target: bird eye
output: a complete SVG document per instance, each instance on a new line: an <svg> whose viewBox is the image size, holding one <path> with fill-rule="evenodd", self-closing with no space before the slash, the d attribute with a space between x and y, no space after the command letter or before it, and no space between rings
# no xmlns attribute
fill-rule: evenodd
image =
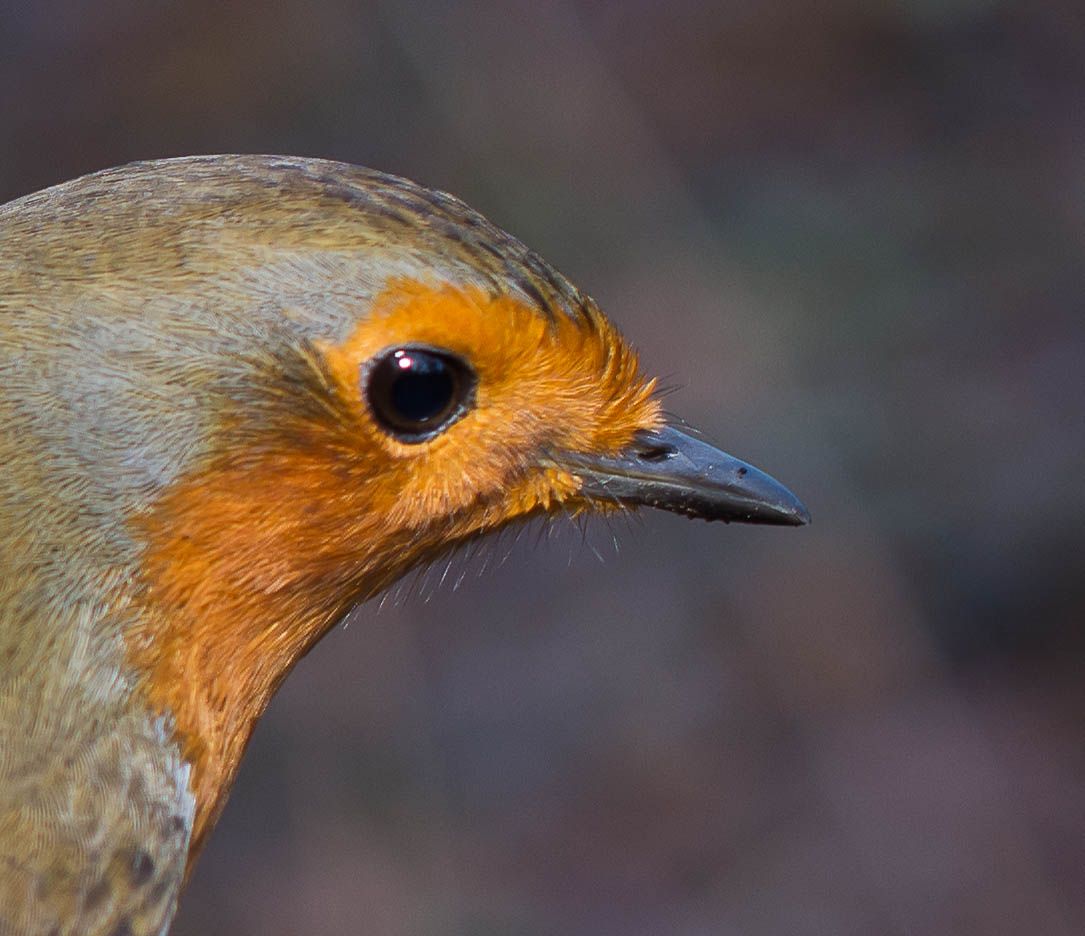
<svg viewBox="0 0 1085 936"><path fill-rule="evenodd" d="M401 442L416 443L433 437L462 416L471 403L476 383L474 372L463 360L447 352L421 347L403 347L385 351L368 364L363 377L369 406L379 424Z"/></svg>

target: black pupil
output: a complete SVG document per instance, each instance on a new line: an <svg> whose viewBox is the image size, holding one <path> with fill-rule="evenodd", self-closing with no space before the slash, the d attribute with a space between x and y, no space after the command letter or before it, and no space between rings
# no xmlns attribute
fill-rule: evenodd
<svg viewBox="0 0 1085 936"><path fill-rule="evenodd" d="M396 413L404 422L417 424L421 428L440 418L452 403L454 392L454 381L448 365L439 356L419 351L400 351L393 354L392 363L397 372L390 385L390 401Z"/></svg>
<svg viewBox="0 0 1085 936"><path fill-rule="evenodd" d="M456 355L438 350L415 347L404 347L387 351L373 361L367 369L366 393L371 410L378 423L387 431L403 442L421 442L437 434L461 416L470 404L475 384L474 374L470 367Z"/></svg>

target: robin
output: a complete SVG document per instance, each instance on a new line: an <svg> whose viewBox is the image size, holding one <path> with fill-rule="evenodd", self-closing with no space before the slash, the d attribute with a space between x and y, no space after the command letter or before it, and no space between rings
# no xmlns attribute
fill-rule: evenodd
<svg viewBox="0 0 1085 936"><path fill-rule="evenodd" d="M216 822L256 721L295 662L354 605L384 590L406 572L508 523L538 516L650 506L710 520L799 525L809 520L803 504L769 476L668 425L636 355L594 303L533 252L453 197L386 174L323 160L219 155L139 163L78 179L0 206L0 876L0 935L133 936L167 933L187 871Z"/></svg>

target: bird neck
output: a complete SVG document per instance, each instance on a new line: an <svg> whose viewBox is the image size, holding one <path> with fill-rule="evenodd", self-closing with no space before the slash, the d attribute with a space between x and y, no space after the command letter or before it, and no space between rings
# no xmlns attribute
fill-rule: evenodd
<svg viewBox="0 0 1085 936"><path fill-rule="evenodd" d="M253 729L280 684L300 658L345 611L345 606L315 605L298 599L296 592L275 597L241 595L222 590L214 607L186 605L165 609L147 608L138 626L139 640L130 642L129 659L141 674L140 689L153 711L169 715L184 761L192 767L190 786L196 799L189 860L197 855L220 815Z"/></svg>
<svg viewBox="0 0 1085 936"><path fill-rule="evenodd" d="M191 772L173 736L168 718L150 710L134 692L124 661L124 644L117 622L127 614L123 601L91 598L72 573L68 601L20 604L20 590L36 599L41 595L38 571L19 566L0 557L0 576L9 588L0 592L0 823L0 932L69 932L77 920L79 932L94 936L123 932L162 933L173 912L187 860L195 803L189 784Z"/></svg>
<svg viewBox="0 0 1085 936"><path fill-rule="evenodd" d="M197 802L190 855L195 857L218 818L257 720L292 667L355 603L392 584L418 556L418 544L389 543L372 508L359 501L351 510L348 499L364 488L361 479L324 456L285 458L276 455L220 465L175 485L140 524L139 534L146 546L141 565L137 618L125 635L128 663L139 676L138 689L153 711L169 717L185 759L192 767L191 786ZM335 517L349 518L350 527L329 536ZM273 515L261 505L278 504Z"/></svg>

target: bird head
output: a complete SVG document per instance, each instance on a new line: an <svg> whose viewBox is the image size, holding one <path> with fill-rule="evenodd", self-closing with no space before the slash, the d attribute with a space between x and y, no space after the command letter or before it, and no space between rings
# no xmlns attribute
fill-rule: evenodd
<svg viewBox="0 0 1085 936"><path fill-rule="evenodd" d="M49 351L56 398L73 367L103 435L79 437L64 413L63 471L78 476L107 536L72 535L71 545L92 590L119 564L129 573L115 617L140 703L167 720L188 765L196 804L193 852L214 823L256 719L296 660L355 604L381 592L408 571L470 540L530 517L657 507L707 519L799 525L808 519L802 504L769 476L666 424L652 379L641 372L636 353L593 302L528 249L456 200L393 177L310 159L219 157L143 164L80 180L22 208L24 217L67 219L65 246L52 258L34 253L33 304L62 326L66 351ZM102 541L123 543L107 559Z"/></svg>

